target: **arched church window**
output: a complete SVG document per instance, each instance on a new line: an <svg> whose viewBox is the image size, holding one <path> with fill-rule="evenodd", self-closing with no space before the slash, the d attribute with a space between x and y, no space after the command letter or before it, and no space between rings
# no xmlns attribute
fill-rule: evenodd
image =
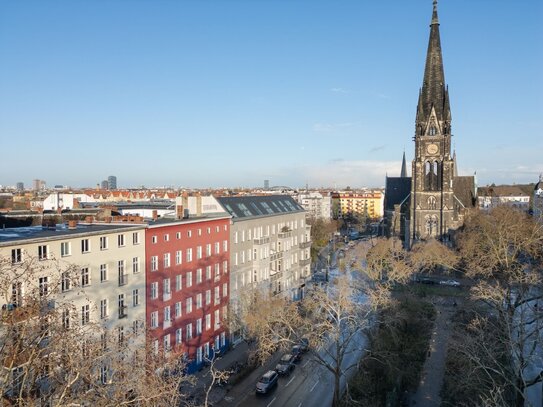
<svg viewBox="0 0 543 407"><path fill-rule="evenodd" d="M430 136L432 136L436 135L437 131L436 127L432 125L430 128L429 133Z"/></svg>
<svg viewBox="0 0 543 407"><path fill-rule="evenodd" d="M436 208L436 198L434 196L430 196L428 199L428 209L433 210L437 209Z"/></svg>

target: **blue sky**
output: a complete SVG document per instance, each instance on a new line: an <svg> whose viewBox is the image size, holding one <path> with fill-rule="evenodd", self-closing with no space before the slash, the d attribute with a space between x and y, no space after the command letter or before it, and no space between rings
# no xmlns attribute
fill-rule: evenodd
<svg viewBox="0 0 543 407"><path fill-rule="evenodd" d="M424 67L432 5L432 0L87 0L5 0L0 3L0 132L1 138L0 185L41 178L51 185L92 186L114 173L120 187L169 185L193 187L258 186L267 178L272 185L357 187L384 185L385 174L398 175L403 151L412 160L415 110ZM445 74L451 96L454 141L461 175L477 173L479 184L535 182L543 168L543 1L539 0L440 0L439 7Z"/></svg>

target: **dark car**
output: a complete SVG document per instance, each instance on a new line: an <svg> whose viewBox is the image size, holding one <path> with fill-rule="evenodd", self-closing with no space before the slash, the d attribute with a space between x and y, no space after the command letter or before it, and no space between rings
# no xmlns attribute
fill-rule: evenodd
<svg viewBox="0 0 543 407"><path fill-rule="evenodd" d="M309 349L309 340L306 338L302 338L299 343L299 345L301 348L303 352L307 352Z"/></svg>
<svg viewBox="0 0 543 407"><path fill-rule="evenodd" d="M275 370L278 374L283 375L287 375L291 373L291 372L294 368L295 356L291 354L286 354L281 357L281 358L278 364L276 365Z"/></svg>
<svg viewBox="0 0 543 407"><path fill-rule="evenodd" d="M270 370L263 375L259 380L256 385L256 392L264 394L271 390L273 387L277 385L278 379L278 373L272 370Z"/></svg>
<svg viewBox="0 0 543 407"><path fill-rule="evenodd" d="M304 352L302 345L296 345L291 348L291 353L294 357L294 360L295 362L300 361Z"/></svg>

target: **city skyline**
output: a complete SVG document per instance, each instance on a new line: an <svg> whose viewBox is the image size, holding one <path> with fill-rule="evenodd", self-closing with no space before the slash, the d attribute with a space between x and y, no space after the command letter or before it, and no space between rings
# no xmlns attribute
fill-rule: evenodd
<svg viewBox="0 0 543 407"><path fill-rule="evenodd" d="M0 131L4 136L3 150L13 152L2 159L0 184L13 185L40 177L50 184L94 187L107 174L117 174L120 187L171 185L188 187L259 186L268 178L271 185L345 187L384 186L385 174L399 176L402 148L412 160L415 109L422 78L430 22L431 0L411 2L296 2L202 2L184 1L83 3L65 2L13 2L0 5L0 50L7 60L0 68ZM441 0L439 5L445 76L450 92L453 119L452 126L460 176L477 172L478 184L536 182L543 169L541 132L543 51L532 45L542 39L543 4L526 0L521 8L510 2L452 1Z"/></svg>

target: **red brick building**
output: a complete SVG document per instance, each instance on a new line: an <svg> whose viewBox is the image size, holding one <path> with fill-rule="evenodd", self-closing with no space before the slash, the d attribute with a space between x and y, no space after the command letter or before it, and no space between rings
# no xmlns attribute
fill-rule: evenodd
<svg viewBox="0 0 543 407"><path fill-rule="evenodd" d="M149 332L150 347L155 353L173 351L178 354L183 354L190 360L188 371L194 371L202 365L204 356L211 355L214 349L223 349L228 346L228 334L224 320L228 312L229 294L229 230L230 216L225 214L183 219L158 219L149 223L146 235L146 321Z"/></svg>

